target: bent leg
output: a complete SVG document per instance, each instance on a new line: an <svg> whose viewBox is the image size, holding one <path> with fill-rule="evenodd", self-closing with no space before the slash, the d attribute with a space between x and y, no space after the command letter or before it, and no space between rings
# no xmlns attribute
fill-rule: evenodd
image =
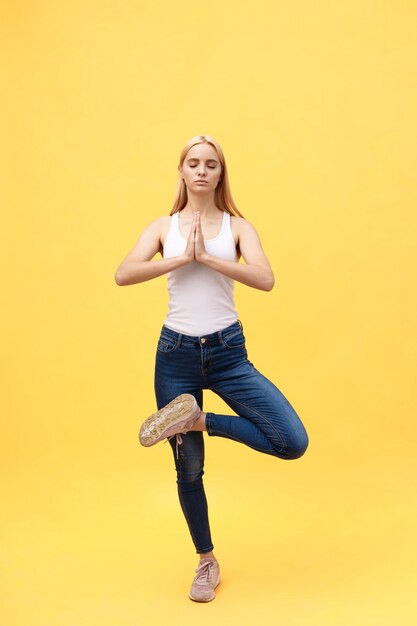
<svg viewBox="0 0 417 626"><path fill-rule="evenodd" d="M223 415L206 412L206 426L208 435L226 437L245 444L258 451L285 459L296 459L303 455L308 445L308 435L299 417L289 402L278 388L255 368L247 359L241 361L238 368L220 377L210 389L217 394L235 411L237 415Z"/></svg>

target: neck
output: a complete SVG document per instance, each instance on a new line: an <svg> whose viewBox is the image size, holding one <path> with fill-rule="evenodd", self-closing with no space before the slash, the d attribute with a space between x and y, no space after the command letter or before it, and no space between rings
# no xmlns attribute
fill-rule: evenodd
<svg viewBox="0 0 417 626"><path fill-rule="evenodd" d="M188 192L188 196L187 203L182 211L186 214L192 214L198 210L202 216L211 216L215 215L219 212L219 208L214 204L214 194L210 194L209 197L198 194L193 194L192 192Z"/></svg>

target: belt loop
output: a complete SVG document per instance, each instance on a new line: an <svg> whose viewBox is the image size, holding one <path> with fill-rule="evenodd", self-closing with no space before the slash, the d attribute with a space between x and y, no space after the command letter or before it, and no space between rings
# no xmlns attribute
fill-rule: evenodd
<svg viewBox="0 0 417 626"><path fill-rule="evenodd" d="M242 331L243 331L243 326L241 321L239 320L241 319L236 320L238 321Z"/></svg>

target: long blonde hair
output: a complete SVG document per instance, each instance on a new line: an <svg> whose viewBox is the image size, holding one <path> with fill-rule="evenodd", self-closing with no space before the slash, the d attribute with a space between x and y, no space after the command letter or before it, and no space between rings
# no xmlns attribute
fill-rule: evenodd
<svg viewBox="0 0 417 626"><path fill-rule="evenodd" d="M214 200L216 206L220 209L229 213L229 214L244 217L237 207L233 200L229 184L226 163L222 149L217 141L209 135L200 135L194 137L187 142L183 148L180 155L179 167L181 167L187 154L191 147L197 144L206 142L212 145L215 149L219 158L222 169L222 175L216 187ZM174 203L170 215L181 210L186 206L188 198L187 187L179 172L179 178Z"/></svg>

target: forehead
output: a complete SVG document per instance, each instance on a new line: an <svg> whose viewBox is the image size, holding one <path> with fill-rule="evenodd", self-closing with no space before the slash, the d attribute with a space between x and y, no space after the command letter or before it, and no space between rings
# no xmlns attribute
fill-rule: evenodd
<svg viewBox="0 0 417 626"><path fill-rule="evenodd" d="M193 158L200 159L214 159L219 163L219 159L215 148L211 144L205 143L200 143L202 144L197 144L191 147L186 156L186 160Z"/></svg>

